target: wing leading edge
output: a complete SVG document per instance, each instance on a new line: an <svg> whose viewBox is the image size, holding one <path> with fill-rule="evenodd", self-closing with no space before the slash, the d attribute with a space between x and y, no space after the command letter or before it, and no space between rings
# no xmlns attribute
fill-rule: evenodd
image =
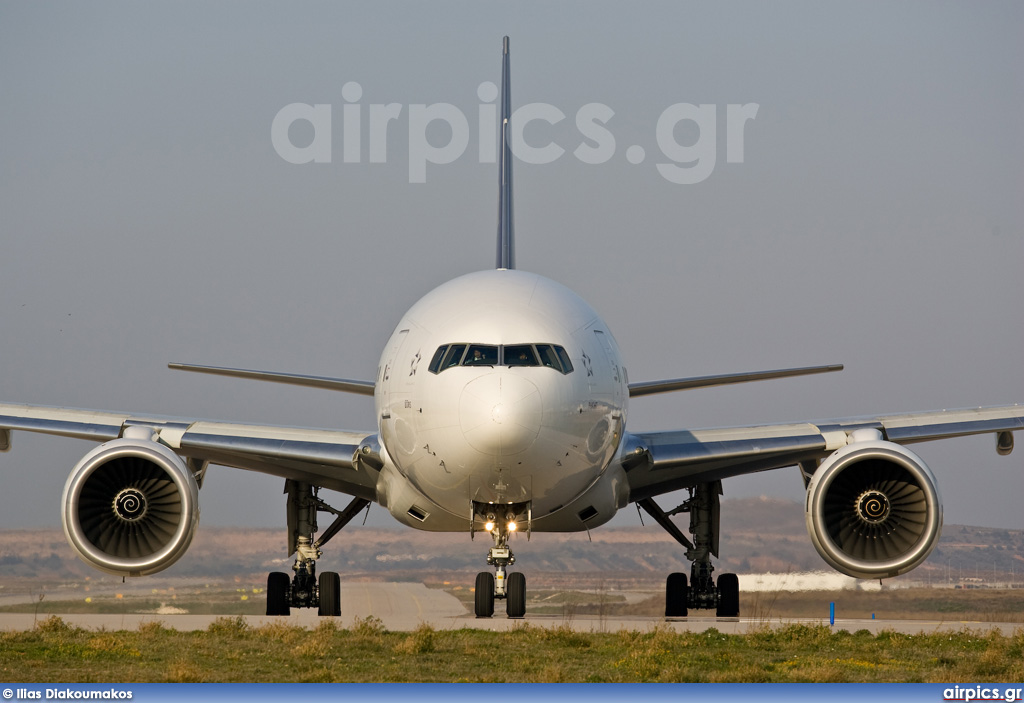
<svg viewBox="0 0 1024 703"><path fill-rule="evenodd" d="M345 431L231 423L32 405L0 404L0 440L6 439L9 448L11 431L18 430L97 441L108 441L122 437L129 428L147 428L153 433L154 440L197 463L206 462L264 473L310 483L370 500L375 499L377 474L381 466L376 432Z"/></svg>
<svg viewBox="0 0 1024 703"><path fill-rule="evenodd" d="M699 484L744 474L819 461L849 443L853 432L865 429L878 431L882 439L901 445L985 433L1005 433L1024 429L1024 405L1016 405L858 417L805 423L639 433L628 435L622 462L627 472L632 499L636 501Z"/></svg>

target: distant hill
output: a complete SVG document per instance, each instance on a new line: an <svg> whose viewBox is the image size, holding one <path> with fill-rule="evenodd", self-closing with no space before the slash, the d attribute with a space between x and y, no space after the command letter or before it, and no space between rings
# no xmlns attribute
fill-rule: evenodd
<svg viewBox="0 0 1024 703"><path fill-rule="evenodd" d="M587 533L534 534L528 542L525 533L516 534L511 545L518 559L516 568L552 583L602 580L622 583L661 582L670 571L689 570L682 548L649 519L645 527L599 528ZM349 526L326 545L320 567L341 572L345 578L469 582L482 569L490 538L480 533L472 543L467 534L428 533L404 528L384 529ZM812 546L806 532L802 503L769 499L734 499L723 501L723 536L717 570L750 573L829 570ZM271 570L290 571L283 530L200 527L189 551L177 564L153 578L232 579L261 580ZM1024 531L945 525L940 543L926 564L900 579L937 583L969 577L988 581L1024 581ZM106 578L76 558L60 530L0 531L0 583L27 580L44 581ZM685 515L679 526L686 528Z"/></svg>

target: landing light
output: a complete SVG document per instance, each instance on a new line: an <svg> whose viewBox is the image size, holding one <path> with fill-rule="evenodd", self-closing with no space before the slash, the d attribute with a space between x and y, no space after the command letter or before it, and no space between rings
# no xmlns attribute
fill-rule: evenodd
<svg viewBox="0 0 1024 703"><path fill-rule="evenodd" d="M485 524L485 530L489 532L490 532L494 529L495 525L495 523L490 521Z"/></svg>
<svg viewBox="0 0 1024 703"><path fill-rule="evenodd" d="M514 532L517 528L517 524L513 521L512 521L508 523L507 528L509 532Z"/></svg>

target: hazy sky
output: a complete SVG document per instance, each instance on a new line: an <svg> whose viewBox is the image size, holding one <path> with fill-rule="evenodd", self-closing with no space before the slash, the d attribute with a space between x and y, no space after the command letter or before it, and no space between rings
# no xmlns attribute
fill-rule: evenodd
<svg viewBox="0 0 1024 703"><path fill-rule="evenodd" d="M554 143L566 152L548 164L515 163L517 266L554 278L578 292L603 314L620 344L632 381L826 363L846 363L841 374L640 398L630 405L629 428L639 430L807 420L874 413L1024 402L1024 328L1022 321L1024 242L1024 8L1018 3L547 3L1 3L0 11L0 400L278 424L375 430L370 398L168 371L168 360L372 379L383 344L404 311L425 292L455 275L493 266L497 168L479 160L479 86L499 81L501 36L511 35L514 104L545 103L567 115L556 126L534 120L524 136L534 148ZM992 435L917 446L937 476L948 522L1024 529L1024 450L998 458ZM0 529L58 525L61 488L89 443L16 432L11 453L0 455ZM216 467L202 492L202 525L284 526L282 480ZM450 164L426 166L426 183L410 183L412 106L444 103L467 117L468 148ZM274 116L293 103L332 106L331 162L294 165L280 156L270 139ZM714 111L715 135L684 121L668 132L668 143L702 143L715 166L698 184L672 184L656 167L673 161L657 132L658 118L681 103ZM586 140L575 123L576 112L593 102L608 107L614 147L601 164L585 164L572 152ZM803 497L794 469L727 481L726 496ZM403 106L389 128L385 163L369 163L370 104ZM758 105L744 127L743 163L729 163L728 105ZM358 82L362 133L346 133L344 85ZM426 135L437 149L456 131L435 122ZM313 138L309 123L295 123L288 135L300 147ZM345 162L345 137L362 145L361 163ZM631 506L615 524L638 524ZM370 520L394 525L379 507Z"/></svg>

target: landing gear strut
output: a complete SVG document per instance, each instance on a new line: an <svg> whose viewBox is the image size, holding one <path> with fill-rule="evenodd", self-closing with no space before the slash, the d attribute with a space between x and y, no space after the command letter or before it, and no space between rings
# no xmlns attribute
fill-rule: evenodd
<svg viewBox="0 0 1024 703"><path fill-rule="evenodd" d="M341 616L340 577L336 572L322 572L317 579L316 562L322 555L321 547L347 524L357 514L368 505L369 501L355 497L346 509L339 512L320 499L317 494L318 489L310 484L287 479L285 487L288 500L289 554L295 554L292 577L282 572L270 572L267 582L267 616L288 616L291 608L318 608L319 616ZM336 516L334 522L316 540L317 512L329 512Z"/></svg>
<svg viewBox="0 0 1024 703"><path fill-rule="evenodd" d="M720 574L716 587L711 556L718 557L719 539L721 480L699 484L689 489L690 497L675 509L665 513L650 497L637 502L653 519L686 548L686 558L692 562L689 582L685 573L670 574L666 583L666 617L686 617L689 609L715 609L717 617L734 618L739 616L739 592L737 575L728 573ZM690 513L689 531L694 540L689 540L669 518L680 512Z"/></svg>
<svg viewBox="0 0 1024 703"><path fill-rule="evenodd" d="M501 518L492 510L493 506L485 506L488 509L478 514L486 519L486 529L493 539L494 545L487 553L487 564L494 567L494 574L487 572L478 573L475 585L475 613L478 618L488 618L493 616L495 599L504 599L506 603L506 613L509 618L517 619L525 617L526 601L526 584L525 575L520 572L507 572L505 568L515 563L515 557L508 546L508 540L511 533L517 529L516 510L509 508ZM478 513L474 510L474 519Z"/></svg>

